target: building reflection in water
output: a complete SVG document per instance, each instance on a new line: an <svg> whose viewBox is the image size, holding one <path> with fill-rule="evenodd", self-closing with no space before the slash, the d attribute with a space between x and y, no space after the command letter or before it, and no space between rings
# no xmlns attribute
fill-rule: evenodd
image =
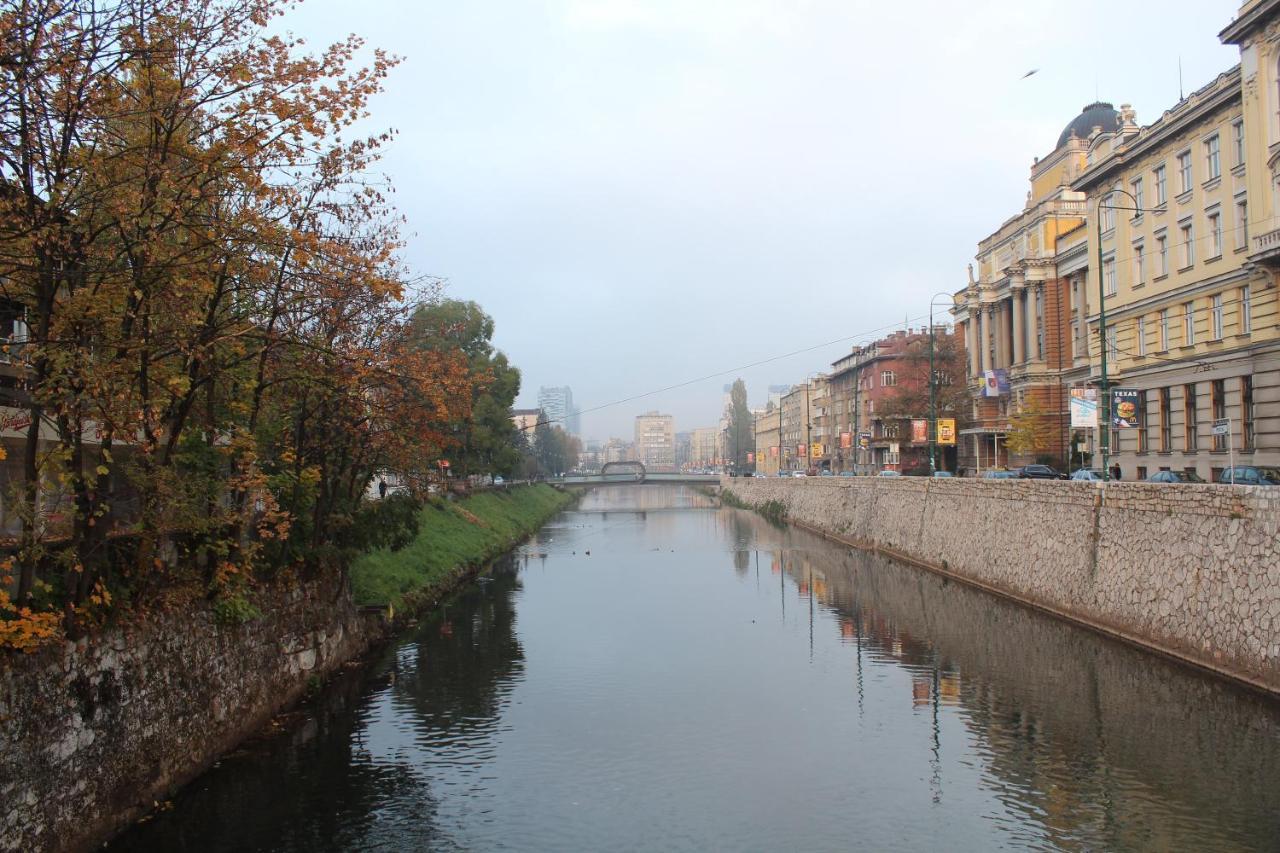
<svg viewBox="0 0 1280 853"><path fill-rule="evenodd" d="M1198 831L1215 840L1216 849L1264 849L1280 843L1280 710L1273 701L935 574L831 542L796 528L783 529L750 512L727 509L735 557L747 529L752 547L765 551L772 571L784 573L797 599L818 604L813 630L834 632L855 657L858 704L862 712L864 667L890 667L908 674L909 706L932 717L934 798L943 795L941 751L973 749L961 740L946 738L945 715L961 721L987 770L1012 793L1004 801L1043 825L1053 845L1118 849L1183 849Z"/></svg>

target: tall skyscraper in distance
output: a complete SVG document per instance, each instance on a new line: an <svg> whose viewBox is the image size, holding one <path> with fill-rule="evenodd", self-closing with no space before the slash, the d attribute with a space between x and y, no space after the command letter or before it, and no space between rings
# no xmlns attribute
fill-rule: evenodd
<svg viewBox="0 0 1280 853"><path fill-rule="evenodd" d="M540 386L538 394L538 405L554 425L559 426L571 435L579 436L581 432L579 411L574 405L572 392L570 386Z"/></svg>

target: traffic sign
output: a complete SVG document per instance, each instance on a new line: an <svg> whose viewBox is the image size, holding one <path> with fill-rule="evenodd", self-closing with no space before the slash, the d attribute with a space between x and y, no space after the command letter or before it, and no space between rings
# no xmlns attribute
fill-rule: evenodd
<svg viewBox="0 0 1280 853"><path fill-rule="evenodd" d="M1212 434L1217 436L1230 434L1230 419L1218 419L1213 421L1212 426Z"/></svg>

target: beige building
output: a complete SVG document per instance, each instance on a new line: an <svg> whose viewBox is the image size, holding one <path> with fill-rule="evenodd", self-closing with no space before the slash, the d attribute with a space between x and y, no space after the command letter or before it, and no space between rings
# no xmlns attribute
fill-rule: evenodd
<svg viewBox="0 0 1280 853"><path fill-rule="evenodd" d="M1108 385L1135 392L1140 425L1110 431L1111 452L1125 479L1143 478L1160 470L1190 471L1207 480L1218 481L1234 448L1236 465L1280 466L1280 338L1277 334L1276 273L1280 266L1280 223L1275 216L1280 170L1273 152L1280 143L1280 90L1280 2L1251 2L1222 34L1223 41L1240 45L1242 62L1193 93L1144 128L1130 122L1115 132L1095 134L1089 141L1089 162L1072 187L1086 194L1090 213L1089 254L1102 276L1088 275L1085 296L1094 305L1072 334L1082 357L1087 352L1088 383L1101 384L1103 357L1097 303L1104 304ZM1214 434L1214 421L1228 421L1230 436Z"/></svg>
<svg viewBox="0 0 1280 853"><path fill-rule="evenodd" d="M779 469L779 433L780 409L776 407L756 414L754 418L755 458L755 471L772 476L776 475Z"/></svg>
<svg viewBox="0 0 1280 853"><path fill-rule="evenodd" d="M712 427L694 429L691 434L690 455L690 466L697 468L708 468L721 464L720 460L723 455L721 451L721 433L719 429Z"/></svg>
<svg viewBox="0 0 1280 853"><path fill-rule="evenodd" d="M647 470L655 472L675 472L675 449L674 418L670 415L661 414L656 411L651 411L635 418L635 453L637 461L641 462Z"/></svg>
<svg viewBox="0 0 1280 853"><path fill-rule="evenodd" d="M784 470L804 470L817 464L811 457L815 440L815 419L818 413L814 402L826 397L828 383L825 375L818 375L792 387L790 391L781 398L781 421L782 443L780 454L780 467Z"/></svg>

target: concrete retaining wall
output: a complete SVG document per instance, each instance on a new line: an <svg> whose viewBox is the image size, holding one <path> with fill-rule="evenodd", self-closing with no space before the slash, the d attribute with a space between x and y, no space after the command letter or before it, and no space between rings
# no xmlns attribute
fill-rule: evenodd
<svg viewBox="0 0 1280 853"><path fill-rule="evenodd" d="M0 674L0 851L85 850L114 835L264 724L331 670L362 652L383 630L381 616L358 613L345 589L337 582L309 582L304 588L265 590L258 605L266 616L237 627L218 624L207 602L199 599L169 612L153 614L131 626L110 629L91 642L69 643L32 656L11 658Z"/></svg>
<svg viewBox="0 0 1280 853"><path fill-rule="evenodd" d="M777 501L790 519L846 541L895 553L958 578L1280 694L1280 489L1133 483L1098 484L1070 482L904 478L737 479L723 479L723 487L751 506Z"/></svg>

